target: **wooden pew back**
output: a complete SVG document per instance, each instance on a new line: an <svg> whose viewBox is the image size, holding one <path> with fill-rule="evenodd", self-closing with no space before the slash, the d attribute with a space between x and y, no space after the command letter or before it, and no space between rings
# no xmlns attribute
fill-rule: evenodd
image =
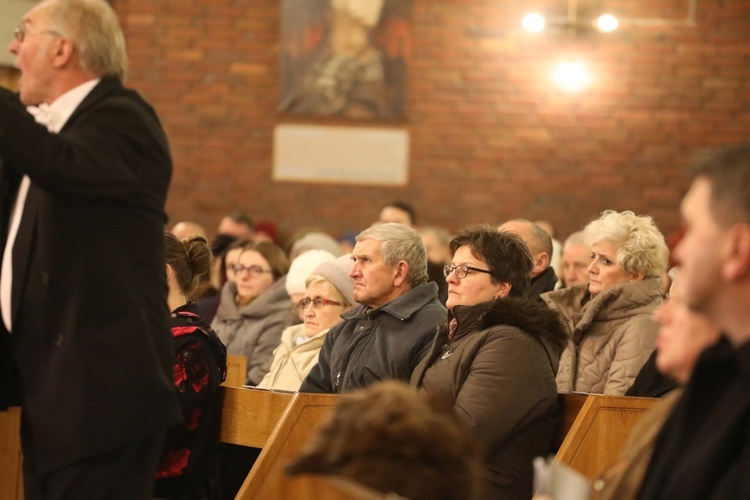
<svg viewBox="0 0 750 500"><path fill-rule="evenodd" d="M581 393L574 393L572 394L558 394L558 405L560 413L559 419L552 451L557 453L565 438L573 425L589 395Z"/></svg>
<svg viewBox="0 0 750 500"><path fill-rule="evenodd" d="M286 478L279 483L279 487L276 498L303 500L383 500L394 499L393 495L387 495L342 477L305 474Z"/></svg>
<svg viewBox="0 0 750 500"><path fill-rule="evenodd" d="M658 399L598 395L590 394L586 400L561 445L555 457L556 460L572 468L592 480L614 463L633 427L643 414L651 408Z"/></svg>
<svg viewBox="0 0 750 500"><path fill-rule="evenodd" d="M0 411L0 499L23 499L22 468L22 458L20 440L20 408L14 406L6 411Z"/></svg>
<svg viewBox="0 0 750 500"><path fill-rule="evenodd" d="M221 387L219 391L222 407L222 420L220 441L231 444L259 448L264 447L290 404L297 397L296 393L281 391L272 391L239 387Z"/></svg>
<svg viewBox="0 0 750 500"><path fill-rule="evenodd" d="M247 381L247 357L243 355L227 355L227 374L225 382L221 385L225 386L236 387L241 387L245 385Z"/></svg>
<svg viewBox="0 0 750 500"><path fill-rule="evenodd" d="M315 394L297 393L271 435L236 497L238 499L269 499L284 498L280 494L284 482L290 480L285 476L284 469L288 462L299 454L333 409L339 399L346 396L323 394Z"/></svg>

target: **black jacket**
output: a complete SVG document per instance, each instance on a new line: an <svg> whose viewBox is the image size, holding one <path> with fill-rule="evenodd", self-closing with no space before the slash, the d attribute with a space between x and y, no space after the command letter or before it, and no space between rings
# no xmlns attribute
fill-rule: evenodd
<svg viewBox="0 0 750 500"><path fill-rule="evenodd" d="M552 267L548 267L544 272L532 279L525 295L529 299L535 301L542 301L540 294L554 290L557 282L557 277Z"/></svg>
<svg viewBox="0 0 750 500"><path fill-rule="evenodd" d="M166 138L154 110L134 92L123 88L117 79L104 77L80 104L57 135L49 132L21 107L15 95L0 91L0 158L4 159L0 182L4 196L0 215L1 241L6 242L10 203L15 197L20 175L29 175L31 182L13 251L12 349L21 375L24 425L32 432L35 464L40 475L81 460L160 433L180 419L173 383L173 349L169 324L163 236L164 207L172 166Z"/></svg>
<svg viewBox="0 0 750 500"><path fill-rule="evenodd" d="M300 392L328 393L349 392L366 387L377 381L385 379L409 380L413 370L428 350L438 324L445 319L446 309L437 301L437 284L430 282L418 286L379 308L374 310L362 305L341 315L344 321L331 328L321 349L318 363L301 385Z"/></svg>
<svg viewBox="0 0 750 500"><path fill-rule="evenodd" d="M643 499L731 499L750 498L750 393L750 342L734 351L727 340L723 340L708 349L700 356L682 396L657 437L656 444L639 497Z"/></svg>

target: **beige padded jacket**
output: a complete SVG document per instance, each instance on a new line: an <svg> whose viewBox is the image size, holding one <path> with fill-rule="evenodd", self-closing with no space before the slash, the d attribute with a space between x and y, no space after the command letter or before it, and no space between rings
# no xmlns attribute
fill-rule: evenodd
<svg viewBox="0 0 750 500"><path fill-rule="evenodd" d="M542 299L561 314L571 336L561 358L557 379L557 386L560 393L578 392L623 395L633 382L639 371L654 349L658 328L651 315L662 302L664 285L659 277L639 281L615 284L585 302L588 293L586 285L553 291L542 295Z"/></svg>

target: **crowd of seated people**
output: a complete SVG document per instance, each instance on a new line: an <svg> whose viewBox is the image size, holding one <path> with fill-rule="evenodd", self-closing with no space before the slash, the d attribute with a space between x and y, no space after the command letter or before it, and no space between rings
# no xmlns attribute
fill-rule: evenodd
<svg viewBox="0 0 750 500"><path fill-rule="evenodd" d="M719 338L718 328L699 330L679 291L666 306L664 283L669 253L664 237L650 216L608 210L566 239L562 246L559 290L553 290L558 278L550 265L551 237L536 224L524 219L514 219L496 227L469 226L450 237L449 256L438 258L445 268L446 310L438 299L436 286L428 281L427 244L443 244L448 232L434 228L414 229L415 213L408 204L397 202L384 206L379 220L356 236L352 253L334 261L332 251L338 242L316 227L301 231L285 253L278 245L259 251L259 243L243 244L236 264L230 264L228 272L240 272L223 286L221 308L213 324L231 352L244 352L255 371L248 371L248 384L304 392L351 393L389 379L412 383L413 388L450 407L476 442L483 469L478 485L481 498L529 498L532 493L532 458L548 453L558 417L557 393L576 392L622 395L636 390L636 376L644 380L651 376L645 361L677 382L656 394L669 396L643 425L641 439L628 444L617 466L603 474L596 493L603 498L619 498L626 490L630 496L642 482L657 432L681 392L666 389L687 383L692 366L702 349ZM269 313L272 307L264 303L264 294L277 287L280 303L272 309L287 316L275 322L261 349L232 350L235 336L257 344L260 335L230 333L241 322L264 324L237 311L252 304ZM542 290L529 295L529 281L541 276L544 282ZM285 278L290 257L301 271ZM235 319L221 311L227 305Z"/></svg>
<svg viewBox="0 0 750 500"><path fill-rule="evenodd" d="M32 7L20 21L8 47L22 73L17 93L0 88L0 175L4 248L0 293L0 408L18 404L20 452L5 453L22 464L1 470L27 498L213 498L224 402L228 355L243 356L247 362L246 385L232 392L302 400L338 400L334 416L289 471L339 473L379 490L413 498L529 498L533 495L532 459L549 453L560 418L559 394L578 392L615 396L644 393L664 397L639 424L614 465L591 485L597 498L750 499L750 143L722 147L708 153L693 164L691 184L679 207L685 226L673 254L676 273L669 273L669 248L651 216L607 209L582 228L583 240L571 236L563 249L545 223L515 217L500 225L475 226L466 220L449 239L441 230L418 232L416 210L401 200L384 205L376 221L351 238L337 240L318 227L304 227L284 243L273 221L256 222L240 210L222 218L211 246L204 226L185 219L163 235L160 226L173 166L165 134L153 109L134 91L122 87L128 60L117 14L105 0L45 0ZM385 0L329 0L336 33L326 41L364 46ZM451 254L433 253L434 240ZM271 394L278 387L298 394ZM350 253L337 260L348 242ZM392 23L386 31L404 31Z"/></svg>

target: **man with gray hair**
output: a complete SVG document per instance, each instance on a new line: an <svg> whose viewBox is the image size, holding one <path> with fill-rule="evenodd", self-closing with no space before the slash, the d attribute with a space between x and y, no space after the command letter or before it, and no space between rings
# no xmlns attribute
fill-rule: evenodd
<svg viewBox="0 0 750 500"><path fill-rule="evenodd" d="M526 219L512 219L498 226L498 231L509 231L517 234L526 243L532 255L534 266L530 274L530 285L525 296L532 300L541 301L540 294L554 290L557 282L557 276L550 264L553 251L552 239L548 233L538 225Z"/></svg>
<svg viewBox="0 0 750 500"><path fill-rule="evenodd" d="M342 315L342 322L330 329L320 353L319 361L302 384L299 392L336 393L349 392L366 387L379 380L394 379L408 381L414 368L427 352L439 322L445 318L446 310L437 299L437 284L427 281L427 256L421 237L416 231L402 224L388 223L371 227L358 235L352 256L354 262L349 274L354 284L353 297L360 305Z"/></svg>
<svg viewBox="0 0 750 500"><path fill-rule="evenodd" d="M583 231L578 231L571 234L564 242L562 253L562 269L564 286L567 288L578 285L589 284L589 277L588 268L592 260L591 256L592 254L591 250L584 242L584 235Z"/></svg>
<svg viewBox="0 0 750 500"><path fill-rule="evenodd" d="M181 422L174 386L174 347L169 325L163 234L164 206L172 169L167 140L155 112L137 93L122 86L127 64L124 38L115 12L105 0L44 0L26 12L9 46L21 73L18 96L0 88L0 247L4 246L0 276L1 350L11 347L20 378L24 491L26 498L88 498L129 499L150 497L166 430Z"/></svg>

